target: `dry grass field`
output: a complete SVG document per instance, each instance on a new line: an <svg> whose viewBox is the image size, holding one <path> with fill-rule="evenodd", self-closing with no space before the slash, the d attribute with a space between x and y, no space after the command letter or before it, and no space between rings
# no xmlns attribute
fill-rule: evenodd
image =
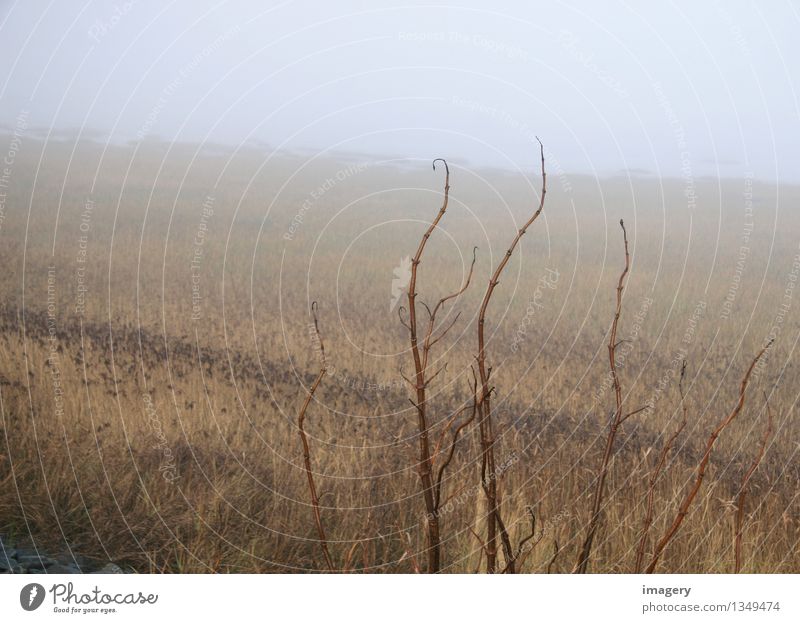
<svg viewBox="0 0 800 623"><path fill-rule="evenodd" d="M320 367L310 308L315 300L329 368L307 409L305 424L321 516L334 569L361 572L412 572L426 569L426 510L418 472L418 426L411 388L401 379L414 373L408 333L398 317L411 262L421 237L441 206L445 171L427 161L222 150L152 142L133 147L30 140L17 153L0 219L0 530L49 550L69 550L148 572L294 572L326 569L312 507L296 418ZM721 573L734 571L735 527L742 479L758 456L771 414L773 432L750 479L742 515L742 572L800 572L800 486L797 341L800 336L800 302L796 288L800 267L800 189L748 179L663 179L622 175L602 180L560 172L557 145L547 145L548 193L543 214L530 228L508 263L486 313L487 362L492 368L495 470L502 517L515 548L535 529L518 553L517 572L572 572L585 536L615 400L607 347L615 306L615 288L625 262L619 219L626 223L631 255L618 329L617 366L625 412L647 407L623 422L613 446L588 572L633 572L647 505L649 482L663 447L683 419L678 385L684 360L686 421L654 485L652 525L644 553L648 559L693 485L710 433L736 406L744 373L762 347L774 340L750 378L743 408L713 447L704 480L678 532L666 547L655 571ZM438 328L456 323L431 353L430 370L447 365L428 387L427 412L431 445L447 439L472 405L479 307L492 272L539 201L540 171L477 170L450 153L450 186L449 209L427 243L417 282L419 313L462 285L477 246L474 274L466 291L440 311ZM482 450L476 421L464 428L440 489L441 571L485 571L487 501L480 480ZM509 562L498 544L499 571Z"/></svg>

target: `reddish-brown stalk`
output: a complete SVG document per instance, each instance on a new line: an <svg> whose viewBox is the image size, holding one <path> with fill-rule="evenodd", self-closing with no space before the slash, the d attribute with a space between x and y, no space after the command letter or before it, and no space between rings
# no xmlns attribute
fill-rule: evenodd
<svg viewBox="0 0 800 623"><path fill-rule="evenodd" d="M318 534L320 546L322 550L326 565L329 571L334 571L335 569L329 550L327 540L321 518L321 512L311 464L310 448L304 426L306 412L313 397L327 370L327 365L325 357L324 346L318 324L317 314L316 313L317 305L314 301L311 307L317 341L318 341L321 366L318 374L310 388L298 416L298 428L303 447L304 466L306 473L313 512Z"/></svg>
<svg viewBox="0 0 800 623"><path fill-rule="evenodd" d="M737 403L729 415L722 420L712 432L707 442L704 454L698 466L694 482L681 503L677 514L664 535L656 545L651 560L646 569L646 573L653 573L666 547L677 532L688 513L690 507L702 484L715 442L724 429L738 416L744 405L746 390L754 368L772 342L771 340L767 345L762 348L753 360L741 382L739 396Z"/></svg>
<svg viewBox="0 0 800 623"><path fill-rule="evenodd" d="M439 160L444 164L446 173L443 203L437 215L423 235L411 264L411 274L407 293L408 303L408 324L402 320L402 307L399 311L401 322L409 331L415 371L413 380L403 377L416 393L416 401L411 400L417 413L417 421L419 440L419 451L418 466L426 512L427 560L427 572L432 573L438 572L441 565L441 541L438 514L439 496L443 471L450 462L459 435L464 426L459 426L454 434L451 450L435 481L433 476L434 456L430 447L430 430L428 421L426 391L430 383L441 373L445 366L441 367L431 375L427 375L431 349L446 335L458 319L458 315L436 335L434 335L437 315L448 301L454 299L464 292L470 283L474 268L476 249L473 249L473 259L465 282L457 291L440 299L432 310L425 305L428 315L428 322L421 349L419 344L416 297L416 288L419 265L428 240L446 212L449 199L449 167L445 159L437 159L433 161L433 169Z"/></svg>
<svg viewBox="0 0 800 623"><path fill-rule="evenodd" d="M507 570L511 573L515 572L514 557L509 538L500 514L500 501L498 496L496 467L495 462L493 429L490 398L492 390L489 386L491 370L486 364L485 321L486 312L500 276L518 243L529 227L540 215L544 206L546 191L546 177L543 144L539 141L540 150L542 186L538 208L529 219L518 231L507 251L490 278L480 309L478 321L478 354L477 359L480 382L480 392L478 401L479 413L479 427L482 452L481 482L487 501L487 536L485 546L487 573L494 573L496 568L497 550L497 533L498 527L508 563Z"/></svg>
<svg viewBox="0 0 800 623"><path fill-rule="evenodd" d="M742 540L744 524L746 498L749 490L749 483L751 478L761 462L766 452L767 446L773 431L773 425L772 416L767 398L765 396L765 407L767 411L767 425L762 440L761 444L756 456L744 476L739 490L735 520L735 525L734 548L735 552L734 567L734 573L740 573L742 566Z"/></svg>
<svg viewBox="0 0 800 623"><path fill-rule="evenodd" d="M519 541L517 548L510 560L508 560L504 569L504 573L510 573L513 568L516 572L523 567L525 561L537 544L541 541L544 536L544 531L541 531L537 539L536 536L536 517L532 508L528 507L527 510L531 521L529 533Z"/></svg>
<svg viewBox="0 0 800 623"><path fill-rule="evenodd" d="M630 416L643 410L642 408L623 416L623 406L622 391L617 370L616 355L618 326L622 308L622 301L625 281L630 265L630 259L627 235L623 220L619 222L622 229L625 255L625 266L619 278L616 290L616 307L610 333L608 345L609 361L615 397L615 410L610 425L604 452L597 477L591 509L591 514L586 536L582 546L573 573L586 573L595 535L599 524L605 490L605 484L611 459L613 455L616 437L620 426Z"/></svg>
<svg viewBox="0 0 800 623"><path fill-rule="evenodd" d="M441 505L441 492L444 473L452 461L461 432L474 421L477 411L477 380L473 369L473 377L472 392L473 398L471 414L467 419L458 425L452 434L448 453L442 462L437 473L435 488L435 508L437 513ZM441 445L447 432L452 426L452 424L460 413L454 415L450 423L442 433L435 453L433 462L435 463Z"/></svg>
<svg viewBox="0 0 800 623"><path fill-rule="evenodd" d="M551 574L554 566L559 555L560 551L558 541L554 539L554 552L547 566L546 571L547 574Z"/></svg>
<svg viewBox="0 0 800 623"><path fill-rule="evenodd" d="M654 515L654 502L656 485L665 465L669 454L675 442L687 424L687 408L685 404L685 397L683 387L683 382L685 377L686 365L685 359L682 364L679 383L680 401L682 412L682 419L678 427L667 440L662 448L659 458L651 474L647 495L646 512L642 524L640 539L638 544L634 572L641 573L644 562L645 551Z"/></svg>

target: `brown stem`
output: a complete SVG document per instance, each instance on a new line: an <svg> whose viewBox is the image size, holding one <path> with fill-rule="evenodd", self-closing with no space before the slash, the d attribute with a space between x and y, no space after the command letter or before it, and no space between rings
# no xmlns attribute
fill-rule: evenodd
<svg viewBox="0 0 800 623"><path fill-rule="evenodd" d="M678 427L665 443L655 466L651 473L648 490L647 498L646 513L643 519L640 537L638 545L634 573L641 573L644 562L645 551L654 515L654 501L656 484L665 465L670 451L678 437L687 424L687 410L683 387L683 382L685 377L686 365L685 359L682 364L679 383L680 400L682 411L682 419Z"/></svg>
<svg viewBox="0 0 800 623"><path fill-rule="evenodd" d="M515 568L518 561L520 570L525 562L526 557L521 555L526 552L525 547L527 543L532 542L527 551L529 553L538 543L544 536L543 530L538 539L531 541L536 535L536 517L532 508L528 507L527 510L531 521L529 533L519 541L517 548L507 563L503 573L510 573L509 568Z"/></svg>
<svg viewBox="0 0 800 623"><path fill-rule="evenodd" d="M593 543L600 518L605 489L605 484L609 464L614 451L614 445L619 427L624 417L622 409L622 392L617 370L616 360L617 334L619 319L621 314L623 293L626 278L630 265L627 235L622 218L620 224L623 234L625 257L625 266L619 278L616 293L616 307L608 344L609 361L615 396L615 410L606 440L606 444L595 486L590 519L586 535L574 571L576 573L586 573Z"/></svg>
<svg viewBox="0 0 800 623"><path fill-rule="evenodd" d="M557 559L560 552L558 541L554 539L554 552L547 566L546 573L548 574L552 573L552 569Z"/></svg>
<svg viewBox="0 0 800 623"><path fill-rule="evenodd" d="M753 360L741 382L738 402L729 415L722 420L712 432L707 442L704 454L698 466L694 482L679 507L678 512L672 523L656 546L650 562L646 569L646 573L653 573L664 550L679 529L686 515L702 484L715 442L724 429L736 418L743 408L746 390L752 373L757 363L772 343L772 341L762 348Z"/></svg>
<svg viewBox="0 0 800 623"><path fill-rule="evenodd" d="M437 313L444 307L445 303L461 295L469 287L474 270L476 259L477 247L473 247L473 256L469 271L466 279L462 286L455 292L440 299L432 311L429 311L429 321L427 331L423 343L423 356L422 365L423 369L427 368L428 360L431 348L448 333L457 320L460 314L456 314L453 320L434 338L433 335Z"/></svg>
<svg viewBox="0 0 800 623"><path fill-rule="evenodd" d="M449 450L447 455L439 468L436 479L435 500L436 511L440 508L442 482L445 471L452 461L461 432L474 421L477 411L477 378L473 382L473 398L472 409L470 417L460 424L453 432Z"/></svg>
<svg viewBox="0 0 800 623"><path fill-rule="evenodd" d="M324 528L322 523L320 507L312 470L309 444L304 428L305 416L310 403L327 370L324 348L316 313L317 304L313 301L311 309L314 321L314 327L319 345L320 352L321 368L307 395L298 415L298 428L303 447L304 465L307 477L312 507L320 544L328 570L334 572L335 568L329 550Z"/></svg>
<svg viewBox="0 0 800 623"><path fill-rule="evenodd" d="M737 503L737 508L735 520L735 550L734 573L740 573L742 566L742 541L745 511L745 503L749 488L749 481L760 464L765 454L768 443L773 431L773 423L772 416L766 396L765 401L768 419L767 424L760 447L757 454L743 478L740 488Z"/></svg>
<svg viewBox="0 0 800 623"><path fill-rule="evenodd" d="M440 530L437 516L434 484L432 470L433 469L427 417L426 388L429 381L425 376L428 358L430 335L433 329L434 315L429 313L430 318L429 329L423 344L423 353L420 352L418 341L416 286L418 269L424 249L429 238L446 212L449 199L449 167L444 159L436 159L433 163L434 171L436 161L444 162L446 173L443 203L438 213L422 237L411 265L411 275L407 294L409 313L408 326L415 371L413 386L416 394L415 408L417 412L417 422L419 437L419 462L418 467L426 510L427 556L428 560L427 571L431 573L439 572L441 561ZM445 303L443 299L437 309Z"/></svg>
<svg viewBox="0 0 800 623"><path fill-rule="evenodd" d="M479 426L482 450L482 484L488 503L486 548L487 572L494 573L496 568L497 548L496 542L498 525L502 525L500 514L494 451L494 441L490 399L489 372L486 365L485 322L486 312L493 293L499 282L499 278L518 243L529 227L539 216L543 210L546 193L546 180L545 163L542 143L538 138L540 149L542 185L538 208L529 219L518 231L506 253L490 278L480 309L478 321L478 355L477 359L481 389L479 403L480 411ZM510 566L508 572L514 573L513 556L507 550ZM501 527L501 534L506 550L510 549L506 543L507 535ZM490 477L486 478L487 470Z"/></svg>

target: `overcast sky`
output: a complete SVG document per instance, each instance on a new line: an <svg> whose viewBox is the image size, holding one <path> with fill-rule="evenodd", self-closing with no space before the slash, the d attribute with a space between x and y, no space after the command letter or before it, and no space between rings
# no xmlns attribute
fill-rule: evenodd
<svg viewBox="0 0 800 623"><path fill-rule="evenodd" d="M540 135L548 148L551 168L608 175L623 171L670 176L744 176L800 182L800 7L791 0L768 2L495 2L458 0L446 6L411 1L383 2L144 0L92 2L81 0L0 0L0 35L4 60L0 67L0 124L11 129L22 110L29 125L59 138L81 136L118 142L151 138L231 144L260 143L273 148L341 151L429 159L439 155L458 162L515 168L535 165L534 133Z"/></svg>

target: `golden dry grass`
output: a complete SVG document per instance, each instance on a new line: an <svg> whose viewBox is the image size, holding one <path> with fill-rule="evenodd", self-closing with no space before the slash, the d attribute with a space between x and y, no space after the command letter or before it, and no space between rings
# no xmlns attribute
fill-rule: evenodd
<svg viewBox="0 0 800 623"><path fill-rule="evenodd" d="M0 349L3 445L0 452L0 529L40 543L126 563L142 571L280 571L322 569L296 425L297 411L318 368L309 328L309 303L317 299L330 367L306 419L325 525L336 563L367 571L410 572L422 553L424 512L415 467L415 421L398 369L411 369L406 333L391 308L393 271L412 251L440 203L442 178L425 162L395 163L281 155L269 158L255 151L195 154L193 146L146 144L139 149L91 145L49 144L37 170L42 145L29 140L17 160L0 233L2 327ZM544 572L557 541L561 550L552 571L570 571L586 529L592 486L613 401L605 347L623 255L617 220L627 223L633 260L620 327L620 374L626 405L654 407L625 423L611 467L604 515L589 569L594 572L631 571L650 470L663 441L680 420L676 378L686 358L689 422L657 487L654 538L670 523L714 424L734 406L745 367L773 332L776 340L748 393L745 410L716 446L710 472L682 529L664 555L659 572L729 572L733 565L734 500L766 424L765 395L775 416L776 433L752 482L744 534L744 572L798 572L800 529L796 346L800 304L792 294L799 270L796 205L800 190L748 180L694 180L697 205L688 209L683 181L561 176L555 171L544 218L533 226L500 282L488 316L504 516L515 539L528 529L526 506L532 505L543 533L522 571ZM469 265L473 244L479 247L474 284L441 320L463 314L432 365L448 361L430 396L434 437L469 396L468 372L476 351L475 316L491 269L536 200L537 172L475 171L453 162L451 205L420 269L419 297L429 303L457 287ZM457 573L476 570L484 504L479 486L477 432L469 428L446 480L442 522L444 568Z"/></svg>

